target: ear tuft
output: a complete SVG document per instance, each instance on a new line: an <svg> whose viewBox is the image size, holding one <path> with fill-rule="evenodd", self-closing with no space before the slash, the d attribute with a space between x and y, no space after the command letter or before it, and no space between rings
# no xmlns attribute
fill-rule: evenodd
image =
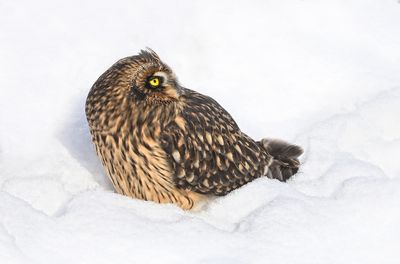
<svg viewBox="0 0 400 264"><path fill-rule="evenodd" d="M158 55L155 51L148 47L145 47L147 48L143 50L143 49L139 52L139 56L147 60L155 60L160 61L160 59Z"/></svg>

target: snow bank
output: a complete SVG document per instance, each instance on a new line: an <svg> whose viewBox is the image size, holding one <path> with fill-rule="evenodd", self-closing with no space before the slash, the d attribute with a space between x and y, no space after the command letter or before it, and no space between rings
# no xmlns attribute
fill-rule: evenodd
<svg viewBox="0 0 400 264"><path fill-rule="evenodd" d="M400 76L398 72L400 64L400 4L394 0L312 1L289 0L277 2L213 1L120 1L113 4L99 1L55 3L51 1L28 2L4 1L0 4L0 73L0 104L0 263L400 263L400 162ZM86 94L97 77L117 59L134 53L149 45L175 70L183 85L212 96L230 111L244 131L256 138L277 137L297 142L305 148L302 171L286 184L266 179L259 179L224 197L213 200L200 212L185 212L172 205L161 205L132 199L114 194L91 145L83 109Z"/></svg>

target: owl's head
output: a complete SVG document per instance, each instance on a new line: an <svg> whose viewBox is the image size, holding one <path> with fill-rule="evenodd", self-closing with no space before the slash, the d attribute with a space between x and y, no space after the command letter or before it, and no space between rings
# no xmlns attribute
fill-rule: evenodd
<svg viewBox="0 0 400 264"><path fill-rule="evenodd" d="M125 102L127 98L138 103L143 102L147 104L166 104L178 101L180 96L181 88L178 83L176 77L172 71L166 64L162 62L158 55L150 49L143 50L137 55L125 58L118 61L101 76L96 82L93 89L98 90L102 90L103 95L109 97L108 100L113 100L124 99Z"/></svg>
<svg viewBox="0 0 400 264"><path fill-rule="evenodd" d="M85 110L89 124L92 130L101 131L107 131L112 133L125 129L135 122L152 122L153 119L171 118L181 106L181 94L185 90L180 87L175 76L172 71L167 65L163 63L155 52L151 50L142 50L138 55L125 58L120 60L110 67L106 72L101 75L92 87L87 97Z"/></svg>
<svg viewBox="0 0 400 264"><path fill-rule="evenodd" d="M170 68L160 60L159 56L152 50L148 49L149 50L142 50L137 56L129 57L133 67L133 71L131 77L131 94L136 97L137 100L145 100L150 103L169 103L178 100L180 93L180 89L176 77Z"/></svg>

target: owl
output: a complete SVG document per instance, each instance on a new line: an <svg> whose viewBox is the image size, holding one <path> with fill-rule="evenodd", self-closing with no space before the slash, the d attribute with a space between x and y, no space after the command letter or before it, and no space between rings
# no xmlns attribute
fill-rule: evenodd
<svg viewBox="0 0 400 264"><path fill-rule="evenodd" d="M136 198L159 203L173 203L186 210L194 208L202 202L213 196L223 196L257 178L264 176L281 181L285 181L297 172L300 164L298 158L303 152L301 147L278 140L264 139L256 141L241 131L231 115L212 98L183 87L169 66L164 63L154 51L147 49L134 56L124 58L118 61L99 77L92 87L87 97L85 109L90 131L96 151L116 191L121 194Z"/></svg>

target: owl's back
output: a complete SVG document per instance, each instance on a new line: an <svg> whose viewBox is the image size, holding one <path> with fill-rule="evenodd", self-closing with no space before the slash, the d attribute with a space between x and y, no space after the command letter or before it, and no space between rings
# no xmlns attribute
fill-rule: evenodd
<svg viewBox="0 0 400 264"><path fill-rule="evenodd" d="M170 163L174 172L174 181L179 188L187 189L204 194L224 195L237 188L257 178L267 174L268 168L273 159L258 142L256 142L241 131L229 113L214 100L209 97L185 88L182 98L184 106L180 114L183 122L180 124L173 122L166 127L161 135L161 145L169 155Z"/></svg>

